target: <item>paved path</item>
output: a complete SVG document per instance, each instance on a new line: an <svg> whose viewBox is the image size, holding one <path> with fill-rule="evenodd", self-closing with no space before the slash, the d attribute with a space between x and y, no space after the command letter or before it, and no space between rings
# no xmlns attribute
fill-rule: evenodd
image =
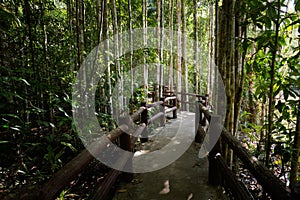
<svg viewBox="0 0 300 200"><path fill-rule="evenodd" d="M138 174L135 174L133 181L130 183L121 183L113 199L114 200L187 200L209 200L225 199L220 189L208 185L208 162L207 158L198 158L198 152L200 148L199 144L192 143L181 157L166 167L156 171ZM166 127L157 132L157 134L147 143L143 144L141 151L136 153L151 151L160 149L170 142L182 142L183 132L189 136L183 138L189 141L189 140L194 137L194 119L195 117L193 113L181 112L177 120L171 119L166 125Z"/></svg>

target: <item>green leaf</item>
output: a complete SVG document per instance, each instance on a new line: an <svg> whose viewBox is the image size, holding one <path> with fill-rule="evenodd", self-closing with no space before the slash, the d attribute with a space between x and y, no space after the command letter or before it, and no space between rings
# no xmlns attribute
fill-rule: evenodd
<svg viewBox="0 0 300 200"><path fill-rule="evenodd" d="M275 21L277 17L277 14L275 8L272 6L268 6L267 10L267 14L268 18L272 21Z"/></svg>
<svg viewBox="0 0 300 200"><path fill-rule="evenodd" d="M61 142L61 144L69 148L74 152L76 151L76 149L72 144L64 142Z"/></svg>
<svg viewBox="0 0 300 200"><path fill-rule="evenodd" d="M295 5L295 9L296 11L300 11L300 0L294 0L296 1Z"/></svg>

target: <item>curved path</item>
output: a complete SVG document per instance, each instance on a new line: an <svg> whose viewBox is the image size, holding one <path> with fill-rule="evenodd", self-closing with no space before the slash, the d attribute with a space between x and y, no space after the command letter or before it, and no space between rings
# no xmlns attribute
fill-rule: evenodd
<svg viewBox="0 0 300 200"><path fill-rule="evenodd" d="M227 199L222 193L221 189L208 185L208 162L207 158L198 158L198 152L200 148L200 144L192 143L190 146L180 158L166 167L156 171L134 175L134 179L129 183L121 183L117 189L113 200L183 200L187 199L200 200L208 200ZM195 133L194 134L195 117L194 113L185 112L181 112L176 120L173 119L167 122L165 127L159 130L155 129L155 133L148 143L142 144L137 154L157 150L161 148L171 141L181 140L177 137L176 133L181 133L183 132L189 136L186 138L193 138Z"/></svg>

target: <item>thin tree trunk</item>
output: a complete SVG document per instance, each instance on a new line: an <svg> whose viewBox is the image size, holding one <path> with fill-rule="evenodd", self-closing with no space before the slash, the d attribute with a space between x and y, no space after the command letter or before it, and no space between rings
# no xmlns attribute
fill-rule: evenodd
<svg viewBox="0 0 300 200"><path fill-rule="evenodd" d="M195 72L194 70L195 76L195 93L198 94L200 93L199 86L199 77L198 66L199 66L198 59L198 19L197 21L198 7L197 0L193 0L193 12L194 30L194 66Z"/></svg>
<svg viewBox="0 0 300 200"><path fill-rule="evenodd" d="M280 21L280 0L278 0L277 3L277 18L275 22L275 36L274 49L271 49L272 53L272 59L270 67L270 73L269 71L270 77L270 85L269 87L270 91L269 95L268 116L268 128L266 144L266 166L269 166L270 159L271 145L271 139L273 128L273 124L274 104L274 93L273 86L274 88L275 70L275 65L277 52L278 44L278 40L280 24L279 19Z"/></svg>
<svg viewBox="0 0 300 200"><path fill-rule="evenodd" d="M181 92L181 72L182 74L181 67L181 56L180 58L181 52L181 41L180 32L181 34L180 27L181 22L180 9L180 0L176 0L176 17L177 35L177 39L176 37L177 43L177 47L176 64L176 92ZM181 95L178 95L179 99L180 99Z"/></svg>
<svg viewBox="0 0 300 200"><path fill-rule="evenodd" d="M165 72L164 67L163 63L164 65L164 56L163 51L164 45L163 40L164 42L164 13L165 7L164 9L165 4L164 0L161 0L161 20L160 24L161 26L160 45L160 59L161 63L160 68L160 82L162 85L162 86L166 84L165 82L164 84L164 74ZM163 91L163 87L161 87L161 94ZM162 98L162 93L161 96Z"/></svg>
<svg viewBox="0 0 300 200"><path fill-rule="evenodd" d="M294 137L294 141L293 145L291 163L290 180L290 187L292 190L297 182L297 178L298 174L299 164L298 159L299 161L300 143L300 100L298 100L298 109L296 125L296 129Z"/></svg>
<svg viewBox="0 0 300 200"><path fill-rule="evenodd" d="M116 84L118 85L118 105L119 109L116 109L113 113L117 120L120 114L118 110L123 109L123 83L121 67L119 59L118 59L120 56L120 46L119 39L118 20L117 15L116 0L112 0L111 2L112 8L111 7L112 12L113 28L114 41L115 45L114 52L115 58L117 58L115 61L116 69L117 73L118 81ZM113 102L111 101L110 103L112 104Z"/></svg>
<svg viewBox="0 0 300 200"><path fill-rule="evenodd" d="M131 0L128 0L128 6L129 22L129 39L130 55L130 69L131 81L130 90L131 98L132 100L133 96L134 85L134 79L133 62L133 46L132 29L132 13Z"/></svg>
<svg viewBox="0 0 300 200"><path fill-rule="evenodd" d="M156 0L156 8L157 26L157 52L158 64L156 70L157 70L156 75L156 83L158 86L158 96L161 97L162 95L162 91L161 74L161 64L162 66L160 54L161 48L161 0Z"/></svg>
<svg viewBox="0 0 300 200"><path fill-rule="evenodd" d="M73 0L68 0L67 3L67 15L69 26L70 35L72 36L74 35L73 28ZM70 69L66 68L67 71L74 71L75 69L76 64L75 59L73 53L74 47L73 41L74 43L73 37L70 37L69 42L70 46L69 44L69 61L71 65L71 67Z"/></svg>
<svg viewBox="0 0 300 200"><path fill-rule="evenodd" d="M173 90L174 78L174 74L173 66L174 68L173 57L173 38L174 34L173 29L173 22L174 4L174 0L170 0L169 7L170 16L169 20L170 38L170 45L169 62L169 70L168 75L169 83L168 83L170 90Z"/></svg>
<svg viewBox="0 0 300 200"><path fill-rule="evenodd" d="M76 21L77 39L77 69L79 69L81 64L83 60L82 51L84 50L83 47L84 41L83 43L83 38L82 21L82 12L81 5L82 7L81 0L76 0Z"/></svg>
<svg viewBox="0 0 300 200"><path fill-rule="evenodd" d="M183 93L188 93L188 69L186 61L186 24L185 5L185 0L181 0L181 11L182 29L182 53L181 62L182 68L181 66L182 71L183 79L182 77L183 87ZM189 111L189 105L186 103L181 102L183 103L182 104L183 110ZM183 99L184 102L187 102L188 100L188 96L184 94L182 99Z"/></svg>
<svg viewBox="0 0 300 200"><path fill-rule="evenodd" d="M209 34L210 41L209 42L209 49L208 72L207 89L207 93L211 98L213 93L214 88L215 76L215 64L214 66L215 58L215 45L214 40L215 34L214 25L215 27L214 14L214 10L213 5L210 5L209 8L210 23ZM201 88L201 85L200 86Z"/></svg>
<svg viewBox="0 0 300 200"><path fill-rule="evenodd" d="M147 45L147 0L143 0L143 4L142 8L143 12L143 44L145 49ZM144 87L146 91L145 90L146 97L148 93L148 69L146 61L147 61L146 56L147 55L145 51L144 52L143 58L144 72Z"/></svg>

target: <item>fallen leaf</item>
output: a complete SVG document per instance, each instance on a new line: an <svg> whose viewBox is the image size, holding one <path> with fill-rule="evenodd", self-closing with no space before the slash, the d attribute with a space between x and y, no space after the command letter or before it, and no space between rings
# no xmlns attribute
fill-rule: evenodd
<svg viewBox="0 0 300 200"><path fill-rule="evenodd" d="M193 193L192 193L188 196L187 200L191 200L193 197Z"/></svg>
<svg viewBox="0 0 300 200"><path fill-rule="evenodd" d="M123 193L127 192L127 189L121 189L116 191L119 193Z"/></svg>

